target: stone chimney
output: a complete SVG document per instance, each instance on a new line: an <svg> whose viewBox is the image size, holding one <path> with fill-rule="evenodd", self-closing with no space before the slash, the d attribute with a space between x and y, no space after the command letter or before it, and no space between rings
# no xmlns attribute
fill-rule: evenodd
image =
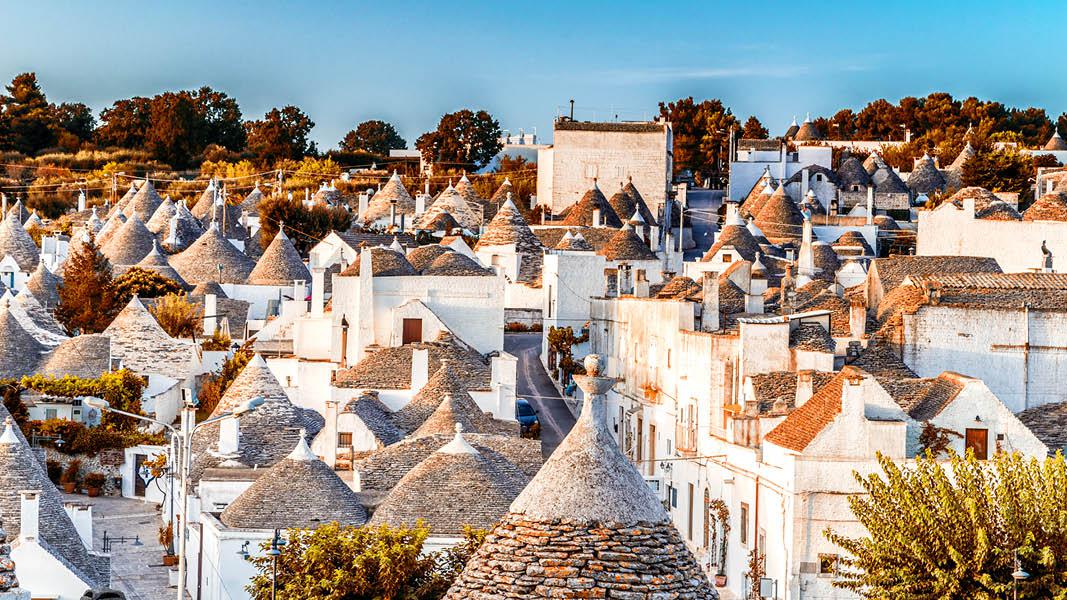
<svg viewBox="0 0 1067 600"><path fill-rule="evenodd" d="M865 414L865 405L861 388L863 377L855 368L850 367L842 389L841 402L841 407L842 415L846 417L863 418Z"/></svg>
<svg viewBox="0 0 1067 600"><path fill-rule="evenodd" d="M415 200L415 215L420 215L425 213L426 207L426 202L427 196L423 194L417 194Z"/></svg>
<svg viewBox="0 0 1067 600"><path fill-rule="evenodd" d="M810 178L810 173L808 168L804 168L801 172L801 186L800 197L805 198L809 190Z"/></svg>
<svg viewBox="0 0 1067 600"><path fill-rule="evenodd" d="M416 348L412 350L411 373L411 390L413 394L417 394L425 385L430 377L429 366L428 350L424 348ZM442 361L442 366L448 361L446 359Z"/></svg>
<svg viewBox="0 0 1067 600"><path fill-rule="evenodd" d="M873 225L874 207L874 195L875 191L873 185L867 185L867 200L866 209L867 213L866 218L866 225Z"/></svg>
<svg viewBox="0 0 1067 600"><path fill-rule="evenodd" d="M865 334L867 315L867 311L865 299L861 296L851 297L849 314L850 336L851 340L862 340Z"/></svg>
<svg viewBox="0 0 1067 600"><path fill-rule="evenodd" d="M794 406L798 408L802 406L813 396L814 390L814 370L802 370L797 372L797 378L795 402Z"/></svg>
<svg viewBox="0 0 1067 600"><path fill-rule="evenodd" d="M601 227L601 212L599 208L594 208L592 212L592 227Z"/></svg>
<svg viewBox="0 0 1067 600"><path fill-rule="evenodd" d="M219 432L218 451L220 455L232 455L237 453L239 446L240 433L239 424L239 419L235 418L230 418L219 422Z"/></svg>
<svg viewBox="0 0 1067 600"><path fill-rule="evenodd" d="M18 492L20 497L20 539L33 541L37 539L39 535L40 509L40 490L22 490Z"/></svg>
<svg viewBox="0 0 1067 600"><path fill-rule="evenodd" d="M337 435L338 409L338 402L335 400L327 400L325 403L325 429L324 433L325 437L324 462L332 469L336 467L338 433Z"/></svg>
<svg viewBox="0 0 1067 600"><path fill-rule="evenodd" d="M797 285L802 286L812 281L815 277L815 270L813 250L812 246L813 242L813 228L811 220L805 215L802 231L802 240L799 252Z"/></svg>
<svg viewBox="0 0 1067 600"><path fill-rule="evenodd" d="M86 196L84 190L79 191L77 206L78 204L78 212L82 212L86 210Z"/></svg>
<svg viewBox="0 0 1067 600"><path fill-rule="evenodd" d="M204 335L209 336L213 335L216 329L217 317L217 298L215 294L210 293L205 295L204 302L204 320L203 331Z"/></svg>
<svg viewBox="0 0 1067 600"><path fill-rule="evenodd" d="M719 283L718 279L719 275L716 271L703 272L702 285L702 327L703 331L708 332L718 331L720 326L719 321Z"/></svg>
<svg viewBox="0 0 1067 600"><path fill-rule="evenodd" d="M324 291L325 269L321 267L314 267L311 269L312 277L312 285L311 304L310 311L312 316L321 317L324 313Z"/></svg>

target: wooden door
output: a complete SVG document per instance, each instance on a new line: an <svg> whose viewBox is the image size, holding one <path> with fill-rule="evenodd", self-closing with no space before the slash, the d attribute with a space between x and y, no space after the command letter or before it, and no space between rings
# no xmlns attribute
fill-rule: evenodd
<svg viewBox="0 0 1067 600"><path fill-rule="evenodd" d="M144 497L146 493L146 484L142 474L143 464L147 458L147 456L143 454L135 454L134 477L134 483L135 487L134 494L137 497Z"/></svg>
<svg viewBox="0 0 1067 600"><path fill-rule="evenodd" d="M988 457L988 429L966 429L966 435L965 440L966 448L973 450L975 457L980 460L986 460Z"/></svg>
<svg viewBox="0 0 1067 600"><path fill-rule="evenodd" d="M417 343L422 342L422 319L412 319L404 318L403 323L402 344Z"/></svg>
<svg viewBox="0 0 1067 600"><path fill-rule="evenodd" d="M650 475L655 475L656 461L656 426L653 424L649 424L649 440L648 461L649 469L648 471Z"/></svg>

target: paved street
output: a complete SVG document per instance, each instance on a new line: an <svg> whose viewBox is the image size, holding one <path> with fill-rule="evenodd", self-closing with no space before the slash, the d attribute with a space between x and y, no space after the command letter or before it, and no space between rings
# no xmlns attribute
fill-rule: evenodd
<svg viewBox="0 0 1067 600"><path fill-rule="evenodd" d="M163 551L157 540L160 517L154 504L147 504L137 500L111 496L94 498L80 495L63 495L66 501L92 505L93 511L94 533L94 550L102 551L104 531L112 538L139 536L142 546L135 547L128 543L115 543L111 550L112 588L124 592L128 600L172 600L176 592L168 584L168 568L162 565Z"/></svg>
<svg viewBox="0 0 1067 600"><path fill-rule="evenodd" d="M517 393L519 397L527 399L538 413L541 424L543 454L547 457L551 454L574 425L575 419L565 402L559 395L539 359L542 337L542 333L519 333L505 335L505 351L518 356Z"/></svg>
<svg viewBox="0 0 1067 600"><path fill-rule="evenodd" d="M693 239L697 247L686 252L685 260L697 260L710 248L713 242L714 235L718 230L718 216L717 211L722 203L723 191L719 190L708 190L696 188L687 191L688 209L686 216L687 221L692 224L693 232Z"/></svg>

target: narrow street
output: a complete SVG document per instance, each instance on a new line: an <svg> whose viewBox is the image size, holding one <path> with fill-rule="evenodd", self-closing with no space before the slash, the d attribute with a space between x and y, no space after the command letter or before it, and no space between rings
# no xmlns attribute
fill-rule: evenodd
<svg viewBox="0 0 1067 600"><path fill-rule="evenodd" d="M517 396L528 400L537 412L541 425L541 436L543 453L547 459L573 427L575 419L565 401L561 398L540 361L539 354L541 349L542 333L526 333L506 334L504 346L506 351L518 357Z"/></svg>

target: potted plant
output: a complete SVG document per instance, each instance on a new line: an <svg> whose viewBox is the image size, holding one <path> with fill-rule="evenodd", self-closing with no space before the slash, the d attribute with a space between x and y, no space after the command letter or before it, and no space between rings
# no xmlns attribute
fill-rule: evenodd
<svg viewBox="0 0 1067 600"><path fill-rule="evenodd" d="M175 566L178 562L178 557L174 554L173 545L173 522L170 522L164 526L161 526L158 530L158 540L160 544L164 549L163 566Z"/></svg>
<svg viewBox="0 0 1067 600"><path fill-rule="evenodd" d="M718 551L718 568L714 580L715 586L721 588L727 586L727 577L725 572L730 528L728 507L722 499L716 498L708 503L708 518L714 517L718 524L718 528L713 525L712 535L711 552ZM717 535L720 530L721 534Z"/></svg>
<svg viewBox="0 0 1067 600"><path fill-rule="evenodd" d="M53 460L46 460L46 468L48 476L51 482L58 486L62 477L63 471L63 465L57 461Z"/></svg>
<svg viewBox="0 0 1067 600"><path fill-rule="evenodd" d="M78 487L81 461L77 459L69 461L60 478L60 482L65 493L71 494L76 492Z"/></svg>
<svg viewBox="0 0 1067 600"><path fill-rule="evenodd" d="M106 482L106 478L103 473L93 472L87 475L84 481L87 491L89 497L95 497L99 496Z"/></svg>

